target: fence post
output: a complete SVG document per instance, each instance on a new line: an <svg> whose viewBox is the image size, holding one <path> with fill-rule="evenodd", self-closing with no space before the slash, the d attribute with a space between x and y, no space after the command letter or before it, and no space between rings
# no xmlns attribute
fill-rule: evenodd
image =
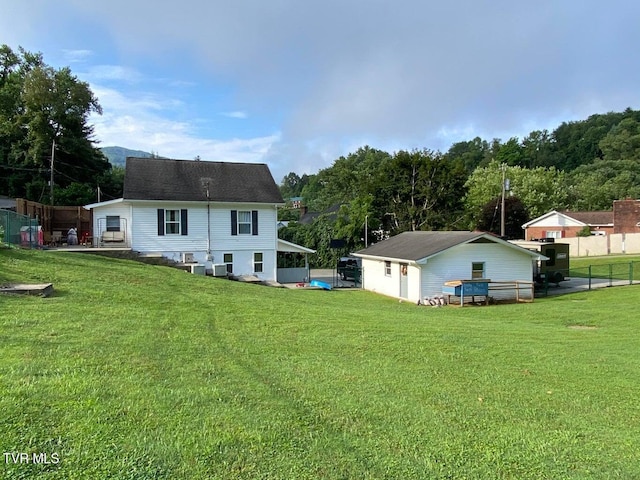
<svg viewBox="0 0 640 480"><path fill-rule="evenodd" d="M613 268L613 264L609 264L609 284L610 288L612 286Z"/></svg>
<svg viewBox="0 0 640 480"><path fill-rule="evenodd" d="M588 268L588 280L589 278L588 286L588 290L591 290L592 269L592 265L589 265Z"/></svg>

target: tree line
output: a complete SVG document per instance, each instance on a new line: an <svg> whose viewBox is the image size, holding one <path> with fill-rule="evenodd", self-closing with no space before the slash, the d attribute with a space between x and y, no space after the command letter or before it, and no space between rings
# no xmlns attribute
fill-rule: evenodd
<svg viewBox="0 0 640 480"><path fill-rule="evenodd" d="M107 159L95 145L93 127L87 123L90 113L102 114L102 108L87 83L79 80L68 67L56 69L44 63L42 54L29 52L20 47L16 52L3 43L0 47L0 193L12 197L20 197L44 203L63 205L81 205L96 201L96 192L98 185L106 198L116 198L122 195L123 169L113 169Z"/></svg>
<svg viewBox="0 0 640 480"><path fill-rule="evenodd" d="M367 146L336 160L331 166L311 175L299 175L292 171L283 178L280 187L284 198L300 197L307 210L327 213L319 215L312 224L297 223L298 211L292 208L281 209L280 219L294 221L280 231L280 237L318 250L317 263L323 266L333 265L338 256L407 230L456 230L477 229L499 234L501 230L501 201L504 178L508 180L505 202L505 237L522 238L522 224L553 209L581 211L610 210L615 199L640 198L640 111L628 110L592 115L585 120L563 123L553 131L533 131L522 140L518 138L485 140L479 138L454 144L444 153L427 149L390 153ZM347 243L343 249L330 249L329 239L343 238Z"/></svg>

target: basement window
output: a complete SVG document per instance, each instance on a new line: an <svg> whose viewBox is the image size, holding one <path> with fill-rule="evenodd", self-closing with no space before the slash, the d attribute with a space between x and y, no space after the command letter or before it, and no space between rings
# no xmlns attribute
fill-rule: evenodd
<svg viewBox="0 0 640 480"><path fill-rule="evenodd" d="M254 272L257 273L262 273L263 271L263 253L259 252L255 252L254 255Z"/></svg>
<svg viewBox="0 0 640 480"><path fill-rule="evenodd" d="M226 267L227 273L232 274L233 272L233 254L231 253L224 253L223 256L223 261L226 265Z"/></svg>

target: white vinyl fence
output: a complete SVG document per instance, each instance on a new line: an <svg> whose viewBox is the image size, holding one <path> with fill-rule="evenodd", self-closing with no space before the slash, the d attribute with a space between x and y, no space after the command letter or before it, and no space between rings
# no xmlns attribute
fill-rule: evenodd
<svg viewBox="0 0 640 480"><path fill-rule="evenodd" d="M558 241L570 244L570 257L581 257L611 255L620 254L640 254L640 233L628 233L626 234L613 234L602 236L579 237L573 238L564 238Z"/></svg>

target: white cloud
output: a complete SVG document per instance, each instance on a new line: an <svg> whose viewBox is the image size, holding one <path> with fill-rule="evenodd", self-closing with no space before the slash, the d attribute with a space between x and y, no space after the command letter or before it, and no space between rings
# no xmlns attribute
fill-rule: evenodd
<svg viewBox="0 0 640 480"><path fill-rule="evenodd" d="M117 90L98 87L93 88L104 108L104 115L92 115L89 121L94 125L95 136L101 141L100 146L119 146L151 152L171 158L187 159L199 156L205 160L245 162L261 162L270 147L279 140L278 134L248 138L214 139L202 138L197 135L195 124L173 120L166 112L182 102L169 98L158 99L152 95L129 95Z"/></svg>
<svg viewBox="0 0 640 480"><path fill-rule="evenodd" d="M248 114L246 112L242 111L233 111L229 112L222 112L221 115L226 117L238 119L244 119L248 118Z"/></svg>
<svg viewBox="0 0 640 480"><path fill-rule="evenodd" d="M213 136L257 138L239 148L247 156L264 155L278 170L313 172L355 149L360 141L382 149L436 148L445 150L453 143L479 136L487 140L527 135L532 129L554 129L560 122L584 118L594 113L640 107L640 63L631 61L640 38L640 2L581 0L517 2L510 0L408 0L386 1L327 0L320 2L245 0L184 0L178 3L165 0L91 2L71 0L61 7L51 0L39 0L48 6L31 15L24 2L9 2L15 22L0 19L0 31L12 38L21 27L29 38L46 31L47 19L55 7L58 30L71 31L83 22L90 25L111 55L103 64L116 63L121 67L104 66L89 72L97 84L120 88L126 84L142 91L111 99L106 92L97 92L106 114L96 132L105 135L131 128L140 134L136 144L153 141L165 148L175 148L180 138L184 139L183 151L210 148L213 154L230 155L239 146L228 140L202 140L195 125L210 124ZM76 44L83 49L99 50L79 34ZM49 32L42 45L59 37Z"/></svg>
<svg viewBox="0 0 640 480"><path fill-rule="evenodd" d="M87 72L87 77L92 81L99 82L110 81L114 81L132 83L138 83L144 79L143 75L135 69L119 65L96 65L90 67Z"/></svg>
<svg viewBox="0 0 640 480"><path fill-rule="evenodd" d="M92 56L94 52L90 50L82 49L76 50L72 50L64 49L63 54L66 61L70 63L81 63L86 61Z"/></svg>

